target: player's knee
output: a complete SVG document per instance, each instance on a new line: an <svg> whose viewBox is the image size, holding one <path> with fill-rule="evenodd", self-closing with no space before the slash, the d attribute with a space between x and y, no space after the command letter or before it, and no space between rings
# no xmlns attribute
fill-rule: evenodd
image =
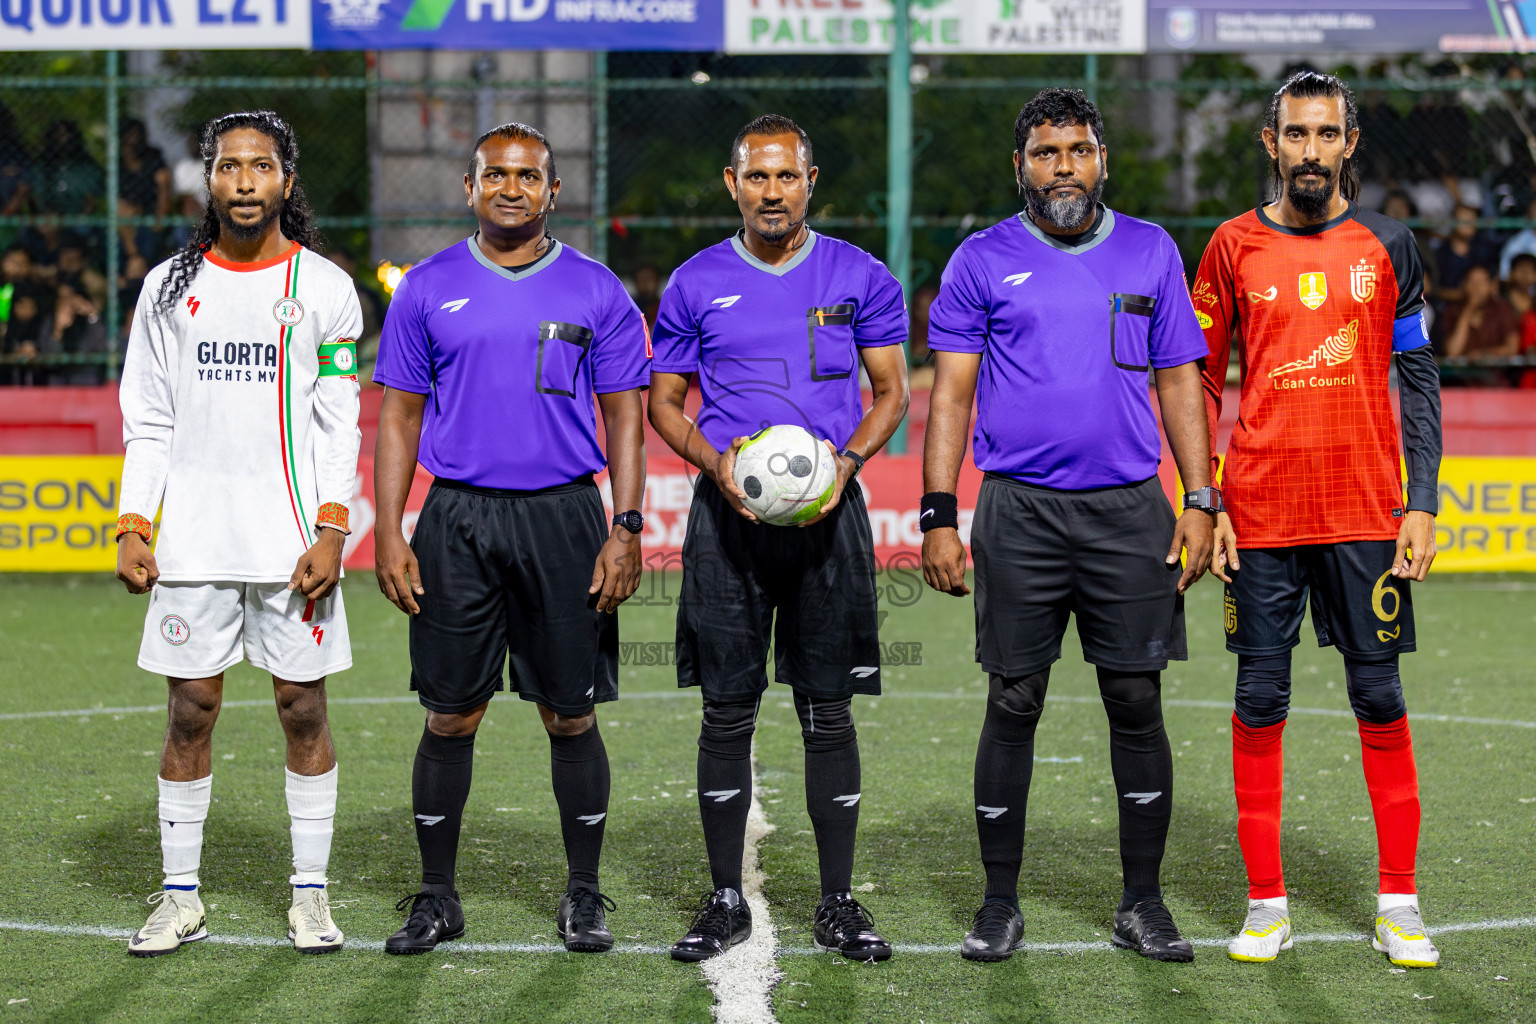
<svg viewBox="0 0 1536 1024"><path fill-rule="evenodd" d="M721 703L705 700L703 704L703 717L698 745L705 753L727 760L743 760L750 757L752 737L759 706L758 700L748 703Z"/></svg>
<svg viewBox="0 0 1536 1024"><path fill-rule="evenodd" d="M1160 672L1130 673L1098 668L1097 673L1101 696L1112 731L1122 734L1135 733L1154 735L1163 729L1163 722L1160 695Z"/></svg>
<svg viewBox="0 0 1536 1024"><path fill-rule="evenodd" d="M1357 718L1368 723L1383 724L1398 720L1406 714L1406 706L1396 657L1384 662L1364 662L1346 657L1344 661L1348 694L1352 710Z"/></svg>
<svg viewBox="0 0 1536 1024"><path fill-rule="evenodd" d="M168 702L168 732L173 741L188 742L203 739L211 732L220 710L222 697L222 683L212 680L181 680L172 685Z"/></svg>
<svg viewBox="0 0 1536 1024"><path fill-rule="evenodd" d="M1268 655L1249 655L1239 654L1235 698L1235 712L1240 722L1250 728L1263 728L1279 724L1287 719L1291 688L1291 653L1287 651L1280 654Z"/></svg>
<svg viewBox="0 0 1536 1024"><path fill-rule="evenodd" d="M564 715L550 710L540 705L539 710L544 725L549 735L561 737L575 737L589 732L596 724L595 710L579 715Z"/></svg>
<svg viewBox="0 0 1536 1024"><path fill-rule="evenodd" d="M801 726L806 752L827 752L844 749L857 742L857 736L851 713L851 698L832 701L817 701L796 692L794 696L794 704Z"/></svg>
<svg viewBox="0 0 1536 1024"><path fill-rule="evenodd" d="M473 735L477 730L486 708L488 701L468 711L447 713L428 710L426 728L435 735L443 737L461 737Z"/></svg>
<svg viewBox="0 0 1536 1024"><path fill-rule="evenodd" d="M1049 668L1039 672L1024 676L1006 676L996 673L990 674L988 703L990 716L993 712L1001 714L1004 720L1011 719L1028 720L1031 724L1038 719L1042 712L1049 679Z"/></svg>
<svg viewBox="0 0 1536 1024"><path fill-rule="evenodd" d="M1141 704L1160 696L1160 672L1124 672L1096 666L1098 684L1102 698L1124 704Z"/></svg>
<svg viewBox="0 0 1536 1024"><path fill-rule="evenodd" d="M317 734L324 729L326 721L326 708L323 683L303 684L282 682L275 686L275 697L280 720L288 736Z"/></svg>

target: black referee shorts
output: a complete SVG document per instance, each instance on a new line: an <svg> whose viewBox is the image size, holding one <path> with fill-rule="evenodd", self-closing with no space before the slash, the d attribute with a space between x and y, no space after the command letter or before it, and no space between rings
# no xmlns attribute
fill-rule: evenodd
<svg viewBox="0 0 1536 1024"><path fill-rule="evenodd" d="M809 527L780 527L750 522L732 509L713 481L701 476L694 491L683 549L683 577L677 620L677 660L679 687L701 686L706 700L725 703L755 701L768 687L766 664L772 641L776 680L815 700L843 700L856 693L878 695L880 690L877 602L872 534L861 489L853 482L843 493L839 504L824 520Z"/></svg>
<svg viewBox="0 0 1536 1024"><path fill-rule="evenodd" d="M595 610L596 595L589 595L593 566L609 532L601 497L590 476L573 483L533 492L500 491L439 479L433 483L420 514L412 542L425 593L416 599L422 611L410 620L411 687L427 709L447 714L468 711L503 689L503 665L509 665L513 691L562 715L586 715L595 703L617 699L617 616Z"/></svg>
<svg viewBox="0 0 1536 1024"><path fill-rule="evenodd" d="M1057 490L1027 485L988 472L981 488L971 533L976 585L977 660L988 673L1019 677L1039 672L1058 660L1069 614L1075 614L1085 659L1096 666L1126 672L1162 671L1170 660L1187 659L1183 598L1176 590L1182 567L1164 563L1177 521L1156 477L1127 486L1081 491Z"/></svg>
<svg viewBox="0 0 1536 1024"><path fill-rule="evenodd" d="M1233 583L1225 585L1224 624L1229 652L1261 656L1287 652L1299 643L1302 618L1309 603L1314 631L1319 646L1334 646L1356 661L1382 662L1415 650L1416 642L1410 583L1390 576L1397 549L1394 540L1368 540L1327 544L1240 550L1241 570L1232 571Z"/></svg>

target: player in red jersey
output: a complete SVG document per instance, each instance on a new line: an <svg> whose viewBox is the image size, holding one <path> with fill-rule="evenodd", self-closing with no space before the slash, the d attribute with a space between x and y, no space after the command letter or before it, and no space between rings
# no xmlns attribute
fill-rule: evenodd
<svg viewBox="0 0 1536 1024"><path fill-rule="evenodd" d="M1241 401L1221 481L1230 519L1218 524L1218 538L1234 528L1242 551L1222 550L1233 576L1224 593L1227 648L1238 655L1233 741L1239 839L1249 876L1249 910L1243 929L1228 947L1233 959L1266 962L1291 945L1290 920L1280 856L1283 730L1290 698L1290 658L1309 599L1318 643L1339 648L1362 743L1362 762L1375 818L1380 862L1374 945L1400 966L1433 967L1439 960L1419 914L1414 873L1420 818L1416 771L1397 657L1415 648L1409 579L1423 581L1432 561L1441 445L1438 373L1423 325L1422 268L1413 237L1401 223L1357 207L1358 178L1351 159L1360 137L1351 90L1336 77L1303 71L1291 77L1273 96L1262 130L1279 198L1218 227L1201 261L1192 296L1211 351L1204 375L1213 443L1233 333L1241 335ZM1387 373L1396 354L1408 480L1405 502Z"/></svg>

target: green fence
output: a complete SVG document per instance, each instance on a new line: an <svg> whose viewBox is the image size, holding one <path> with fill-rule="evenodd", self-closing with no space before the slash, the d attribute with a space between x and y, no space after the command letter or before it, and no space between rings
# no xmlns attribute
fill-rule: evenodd
<svg viewBox="0 0 1536 1024"><path fill-rule="evenodd" d="M0 309L12 322L0 364L0 384L33 374L81 381L114 377L135 280L183 239L196 214L172 180L168 200L131 128L132 119L150 119L159 134L193 131L204 119L232 108L271 107L295 124L302 151L300 171L331 246L353 254L363 286L378 287L372 268L381 257L407 263L431 251L398 251L402 229L471 230L468 212L453 199L473 136L509 113L537 124L541 112L560 110L564 134L552 133L564 178L585 180L586 201L557 219L554 230L581 233L589 250L627 278L647 264L664 273L740 224L720 180L729 142L739 124L770 109L794 117L810 131L821 171L811 221L879 254L885 254L890 95L887 60L868 57L732 57L704 54L601 54L572 58L582 74L508 75L513 55L459 55L464 74L446 78L400 72L401 62L372 53L232 52L167 53L152 72L133 72L123 54L0 54L0 241L25 243L44 262L35 280L87 294L66 309L63 290L41 300L54 303L53 334L66 316L73 342L35 346L39 354L18 355L17 303L0 290ZM960 238L1019 208L1010 166L1013 118L1028 96L1048 85L1082 86L1104 107L1110 170L1107 202L1168 227L1193 265L1215 224L1253 205L1266 189L1267 160L1257 142L1257 122L1275 83L1235 57L919 57L912 62L911 287L931 288ZM1428 232L1444 223L1451 197L1476 198L1485 229L1520 229L1536 189L1536 92L1526 89L1527 58L1439 66L1407 57L1339 70L1356 85L1364 132L1360 157L1373 204L1402 187L1427 208L1409 223ZM170 178L188 153L162 146ZM420 153L397 139L428 139Z"/></svg>

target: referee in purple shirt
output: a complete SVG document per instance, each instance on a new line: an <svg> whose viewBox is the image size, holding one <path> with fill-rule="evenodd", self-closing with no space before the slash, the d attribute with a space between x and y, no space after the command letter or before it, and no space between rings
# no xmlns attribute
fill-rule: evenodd
<svg viewBox="0 0 1536 1024"><path fill-rule="evenodd" d="M1207 348L1188 294L1178 250L1161 227L1117 214L1098 203L1108 173L1101 114L1080 90L1045 89L1024 107L1016 120L1014 163L1026 210L965 239L948 264L930 314L929 345L938 355L924 451L923 562L926 581L942 593L968 594L955 493L975 398L974 463L986 473L970 532L976 571L977 660L990 676L990 692L976 759L974 792L986 891L961 955L981 962L1006 959L1021 940L1023 924L1017 896L1036 728L1069 615L1075 615L1085 658L1094 665L1110 726L1110 759L1117 792L1124 891L1115 916L1113 942L1157 960L1188 961L1194 957L1162 901L1159 874L1171 813L1172 759L1161 711L1160 674L1170 659L1186 659L1182 594L1209 566L1219 494L1211 490L1201 364ZM1156 478L1161 447L1147 389L1153 373L1169 442L1186 488L1183 516L1176 520ZM1188 551L1187 568L1179 572L1179 550Z"/></svg>
<svg viewBox="0 0 1536 1024"><path fill-rule="evenodd" d="M386 943L388 953L422 953L464 933L464 915L453 881L461 818L470 787L476 731L509 663L513 691L536 704L550 739L553 784L568 861L568 887L556 911L557 933L571 951L603 951L613 946L604 911L615 909L598 888L598 867L609 797L609 766L593 706L617 698L617 608L639 585L644 464L641 390L649 381L649 340L640 312L611 271L547 234L546 221L561 188L545 137L523 124L505 124L478 139L463 184L479 225L476 234L413 266L396 290L383 328L374 380L385 385L375 463L376 571L380 588L410 619L411 686L428 712L412 770L413 810L423 867L421 890L400 901L409 919ZM435 476L408 547L400 527L417 460ZM610 525L592 475L609 467L616 516ZM608 456L598 445L594 393L604 420Z"/></svg>
<svg viewBox="0 0 1536 1024"><path fill-rule="evenodd" d="M854 245L814 232L805 221L817 174L807 133L786 117L764 114L737 132L724 178L745 222L737 234L696 254L673 274L658 311L649 413L654 427L676 452L701 471L689 510L677 628L678 685L701 687L704 706L697 767L700 810L713 885L689 931L670 951L679 960L700 961L724 952L751 934L751 913L742 896L742 855L752 787L751 745L772 643L776 681L791 686L805 744L806 802L817 844L822 896L812 923L816 945L859 960L886 960L891 950L851 891L862 772L850 701L854 693L880 693L877 597L872 535L861 489L854 479L863 463L886 443L907 409L906 311L900 286L884 265ZM821 515L798 528L762 525L743 506L732 472L736 453L748 434L784 422L802 426L837 452L837 489ZM684 413L685 398L695 378L703 396L697 424ZM874 400L864 411L859 384L859 366L868 373Z"/></svg>

